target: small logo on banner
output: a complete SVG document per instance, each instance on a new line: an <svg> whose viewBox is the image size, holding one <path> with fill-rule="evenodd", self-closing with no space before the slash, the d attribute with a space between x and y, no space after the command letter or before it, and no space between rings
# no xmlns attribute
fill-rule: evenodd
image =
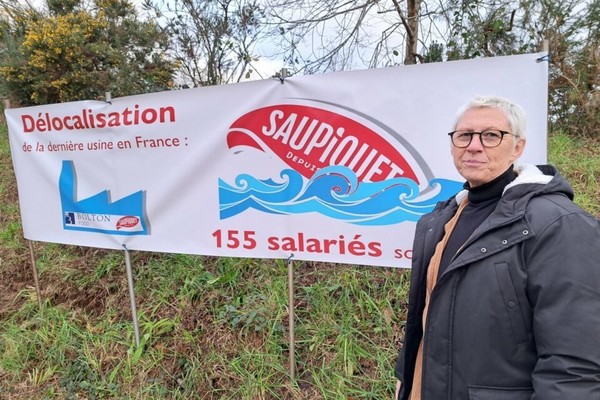
<svg viewBox="0 0 600 400"><path fill-rule="evenodd" d="M67 212L66 214L65 212L65 218L64 223L68 225L75 225L75 213L71 212Z"/></svg>
<svg viewBox="0 0 600 400"><path fill-rule="evenodd" d="M135 192L115 202L109 200L109 192L105 190L85 199L77 200L76 195L76 178L74 165L72 161L64 160L62 166L59 182L59 189L63 214L63 229L68 230L73 230L95 232L108 234L131 235L149 235L144 218L144 204L142 191Z"/></svg>
<svg viewBox="0 0 600 400"><path fill-rule="evenodd" d="M241 170L234 184L219 179L220 218L227 219L250 209L272 214L296 214L318 212L331 218L361 225L385 225L418 220L420 216L432 210L438 201L446 199L460 190L462 186L459 182L433 178L422 158L400 135L374 119L343 109L340 113L308 105L280 104L253 110L236 119L231 125L227 137L227 146L236 153L250 147L274 155L289 167L278 172L278 178L259 179ZM422 188L429 193L425 196L420 196Z"/></svg>
<svg viewBox="0 0 600 400"><path fill-rule="evenodd" d="M140 219L136 217L132 216L127 216L119 219L116 225L116 229L123 229L132 228L138 225L139 225Z"/></svg>

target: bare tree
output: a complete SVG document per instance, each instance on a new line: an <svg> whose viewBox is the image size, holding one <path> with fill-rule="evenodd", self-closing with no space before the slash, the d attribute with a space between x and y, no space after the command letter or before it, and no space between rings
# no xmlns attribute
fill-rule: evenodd
<svg viewBox="0 0 600 400"><path fill-rule="evenodd" d="M180 82L181 86L202 86L236 82L248 77L256 70L251 66L257 59L253 49L262 35L264 14L259 0L176 0L172 2L168 0L145 0L143 8L154 13L158 22L171 36L173 43L172 55L179 65Z"/></svg>
<svg viewBox="0 0 600 400"><path fill-rule="evenodd" d="M379 67L400 64L414 64L419 58L419 29L425 14L420 14L421 0L393 0L389 1L373 0L358 1L354 0L339 1L331 0L267 0L266 8L279 36L277 42L281 50L278 55L297 73L313 73L362 67Z"/></svg>

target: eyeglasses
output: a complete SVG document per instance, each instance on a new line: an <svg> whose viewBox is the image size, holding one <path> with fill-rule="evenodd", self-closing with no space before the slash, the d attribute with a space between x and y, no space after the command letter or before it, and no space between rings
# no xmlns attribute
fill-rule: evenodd
<svg viewBox="0 0 600 400"><path fill-rule="evenodd" d="M459 130L448 133L454 146L460 148L465 148L470 145L474 135L478 135L482 146L488 148L493 148L499 146L505 135L510 135L510 132L494 129L489 129L481 132L476 132L465 130Z"/></svg>

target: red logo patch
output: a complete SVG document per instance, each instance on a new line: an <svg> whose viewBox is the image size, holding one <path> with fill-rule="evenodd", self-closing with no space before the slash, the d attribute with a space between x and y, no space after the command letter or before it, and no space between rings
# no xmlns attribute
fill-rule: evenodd
<svg viewBox="0 0 600 400"><path fill-rule="evenodd" d="M269 149L294 169L309 179L316 170L333 165L343 165L354 171L360 181L375 182L400 177L408 178L419 183L416 174L409 164L396 148L374 131L362 124L348 117L330 111L303 105L277 105L254 110L240 117L231 125L227 138L227 147L248 146L265 151Z"/></svg>
<svg viewBox="0 0 600 400"><path fill-rule="evenodd" d="M134 227L139 224L139 218L134 216L126 216L121 218L120 218L116 226L117 230L121 229L122 228L130 228Z"/></svg>

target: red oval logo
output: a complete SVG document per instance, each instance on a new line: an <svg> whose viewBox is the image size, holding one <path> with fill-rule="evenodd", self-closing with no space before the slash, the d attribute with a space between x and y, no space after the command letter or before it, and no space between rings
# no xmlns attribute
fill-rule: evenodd
<svg viewBox="0 0 600 400"><path fill-rule="evenodd" d="M134 216L127 216L120 218L117 222L116 228L118 230L122 228L130 228L134 227L139 224L139 218Z"/></svg>
<svg viewBox="0 0 600 400"><path fill-rule="evenodd" d="M374 131L362 124L348 117L329 111L309 106L284 104L266 107L254 110L238 118L230 127L227 137L227 146L232 149L238 146L249 146L265 151L269 149L290 166L307 178L311 177L316 170L332 165L342 165L354 170L360 181L375 182L400 177L408 178L418 183L417 175L406 160L395 147Z"/></svg>

